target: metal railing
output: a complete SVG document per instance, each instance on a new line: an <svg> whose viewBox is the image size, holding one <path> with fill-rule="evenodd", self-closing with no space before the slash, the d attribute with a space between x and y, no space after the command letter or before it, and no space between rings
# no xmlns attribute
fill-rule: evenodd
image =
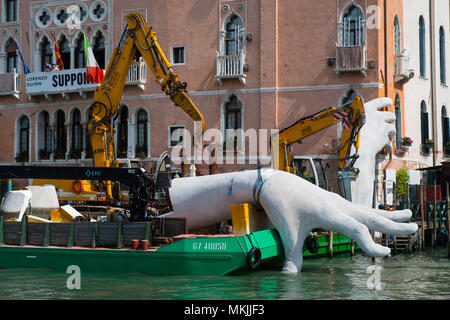
<svg viewBox="0 0 450 320"><path fill-rule="evenodd" d="M337 46L336 51L336 72L360 71L364 71L367 69L366 66L367 59L366 58L366 47L362 45L358 46Z"/></svg>

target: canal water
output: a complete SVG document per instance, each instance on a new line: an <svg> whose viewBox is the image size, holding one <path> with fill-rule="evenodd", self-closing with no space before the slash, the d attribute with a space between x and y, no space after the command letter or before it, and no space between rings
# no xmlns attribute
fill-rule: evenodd
<svg viewBox="0 0 450 320"><path fill-rule="evenodd" d="M376 300L405 299L409 300L450 299L450 260L447 256L447 248L435 248L409 254L401 254L388 258L376 258L374 263L372 258L362 253L358 253L353 257L346 255L337 256L332 259L320 258L305 260L302 272L294 275L281 273L277 271L260 271L243 275L229 276L155 276L143 274L111 274L85 273L81 270L80 289L68 289L67 281L70 274L44 269L0 269L0 300L43 299L47 300L62 299L102 300L109 299L157 300L162 299L176 300L180 299L199 300L321 300L325 299L330 300L342 299L351 300Z"/></svg>

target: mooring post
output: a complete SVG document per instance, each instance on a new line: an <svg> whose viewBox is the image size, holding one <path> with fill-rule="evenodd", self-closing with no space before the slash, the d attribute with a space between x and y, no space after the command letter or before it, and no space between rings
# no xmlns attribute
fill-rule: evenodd
<svg viewBox="0 0 450 320"><path fill-rule="evenodd" d="M24 216L22 219L22 224L21 235L20 246L25 246L27 243L27 231L28 217L29 216L25 215Z"/></svg>
<svg viewBox="0 0 450 320"><path fill-rule="evenodd" d="M353 256L355 252L354 249L354 241L352 238L351 243L351 256Z"/></svg>
<svg viewBox="0 0 450 320"><path fill-rule="evenodd" d="M446 225L447 231L447 242L448 256L450 259L450 200L449 202L450 197L449 192L450 190L448 181L446 181L446 183L447 207L446 205L447 210L446 215L447 213L447 227Z"/></svg>
<svg viewBox="0 0 450 320"><path fill-rule="evenodd" d="M4 243L4 217L2 216L0 216L0 245L3 245Z"/></svg>
<svg viewBox="0 0 450 320"><path fill-rule="evenodd" d="M44 236L44 247L48 247L50 243L50 224L48 223L47 222Z"/></svg>
<svg viewBox="0 0 450 320"><path fill-rule="evenodd" d="M119 249L123 247L123 237L122 228L122 224L123 223L119 222L118 233L117 248Z"/></svg>
<svg viewBox="0 0 450 320"><path fill-rule="evenodd" d="M68 240L67 247L67 248L71 248L73 247L74 239L74 224L72 221L71 226Z"/></svg>
<svg viewBox="0 0 450 320"><path fill-rule="evenodd" d="M435 178L434 185L434 209L433 230L433 247L437 246L436 245L437 229L436 231L437 218L436 220L437 212L437 186L436 184L437 182Z"/></svg>
<svg viewBox="0 0 450 320"><path fill-rule="evenodd" d="M329 233L329 257L332 258L333 256L333 233L331 230Z"/></svg>
<svg viewBox="0 0 450 320"><path fill-rule="evenodd" d="M422 227L421 225L422 231L422 249L425 248L425 231L424 214L424 210L425 204L424 206L423 188L423 178L421 178L420 183L420 201L421 217Z"/></svg>

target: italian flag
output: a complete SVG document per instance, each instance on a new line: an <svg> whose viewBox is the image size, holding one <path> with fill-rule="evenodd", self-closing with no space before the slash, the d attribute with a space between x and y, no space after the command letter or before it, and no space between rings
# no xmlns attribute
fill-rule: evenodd
<svg viewBox="0 0 450 320"><path fill-rule="evenodd" d="M104 75L104 70L100 68L96 60L90 43L86 35L86 34L83 33L84 37L84 44L86 64L86 81L93 83L101 83Z"/></svg>

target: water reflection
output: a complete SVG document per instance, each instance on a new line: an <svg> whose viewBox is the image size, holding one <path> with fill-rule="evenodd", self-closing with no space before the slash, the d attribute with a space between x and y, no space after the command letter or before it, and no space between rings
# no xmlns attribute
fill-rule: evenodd
<svg viewBox="0 0 450 320"><path fill-rule="evenodd" d="M249 300L253 299L266 300L306 300L327 299L331 300L342 299L358 300L399 299L449 299L450 267L446 249L435 249L411 254L402 254L389 259L378 258L374 260L364 254L337 256L332 259L324 258L304 260L303 272L296 274L285 274L278 271L260 271L244 275L232 276L154 276L142 274L92 274L82 273L81 290L68 290L66 286L67 274L48 270L23 269L19 270L6 269L0 270L0 299L186 299L203 300L207 299L222 300ZM380 267L381 290L372 290L367 286L368 278L373 274L367 272L369 266Z"/></svg>

